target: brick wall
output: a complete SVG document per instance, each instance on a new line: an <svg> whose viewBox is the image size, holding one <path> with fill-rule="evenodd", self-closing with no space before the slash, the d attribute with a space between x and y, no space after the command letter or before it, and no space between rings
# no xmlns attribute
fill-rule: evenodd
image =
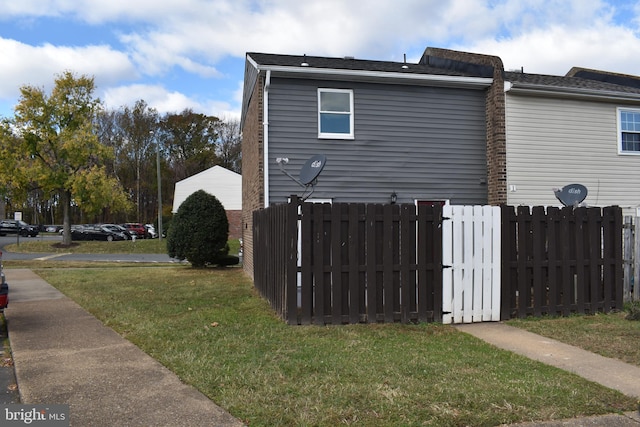
<svg viewBox="0 0 640 427"><path fill-rule="evenodd" d="M488 204L495 205L506 203L507 199L506 158L505 96L504 91L504 68L500 57L436 48L427 48L424 55L492 67L493 69L493 83L486 93L486 131Z"/></svg>
<svg viewBox="0 0 640 427"><path fill-rule="evenodd" d="M237 239L242 237L241 233L242 229L242 210L228 210L226 211L229 227L229 239Z"/></svg>
<svg viewBox="0 0 640 427"><path fill-rule="evenodd" d="M241 233L244 251L243 268L248 275L253 278L253 211L264 208L263 149L264 136L263 131L263 97L264 75L260 74L256 84L246 113L242 135L242 200Z"/></svg>

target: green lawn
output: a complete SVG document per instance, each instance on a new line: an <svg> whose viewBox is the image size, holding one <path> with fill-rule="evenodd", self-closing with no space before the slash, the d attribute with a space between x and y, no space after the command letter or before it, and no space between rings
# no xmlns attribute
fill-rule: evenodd
<svg viewBox="0 0 640 427"><path fill-rule="evenodd" d="M166 239L138 239L134 241L115 241L111 242L93 241L85 241L73 242L73 245L69 247L60 247L61 239L53 241L40 238L21 238L19 244L6 245L6 250L11 252L26 253L95 253L103 254L108 253L167 253L166 244ZM237 255L239 248L239 239L229 240L230 254Z"/></svg>
<svg viewBox="0 0 640 427"><path fill-rule="evenodd" d="M606 357L615 358L640 367L640 321L633 321L625 319L627 312L622 311L605 315L599 314L588 316L573 316L561 318L535 318L509 321L508 324L519 327L544 336L591 351Z"/></svg>
<svg viewBox="0 0 640 427"><path fill-rule="evenodd" d="M566 372L493 347L452 327L434 324L407 325L391 324L337 326L288 326L276 317L266 302L257 295L250 281L239 268L197 270L186 266L110 268L101 267L69 269L31 267L46 280L76 301L94 315L172 370L186 382L192 384L234 415L252 426L324 426L347 425L377 426L420 425L455 426L487 426L534 420L544 420L634 410L637 404L635 400ZM617 333L615 328L608 332L612 337ZM41 266L57 265L51 261Z"/></svg>

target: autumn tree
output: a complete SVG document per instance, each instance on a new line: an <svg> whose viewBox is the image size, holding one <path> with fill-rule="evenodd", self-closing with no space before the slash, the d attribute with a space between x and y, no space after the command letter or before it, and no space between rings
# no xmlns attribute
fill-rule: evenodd
<svg viewBox="0 0 640 427"><path fill-rule="evenodd" d="M57 76L51 93L47 94L43 88L26 85L20 88L21 95L15 110L15 117L3 126L4 131L0 135L0 167L3 180L11 190L11 197L24 197L31 189L40 189L43 193L58 196L63 209L63 244L69 245L71 241L70 224L70 207L73 202L89 215L94 215L106 206L113 210L123 210L129 208L129 202L117 179L107 174L105 165L113 154L110 148L99 143L95 130L95 117L101 106L100 100L93 96L95 88L94 79L83 75L78 77L68 71Z"/></svg>
<svg viewBox="0 0 640 427"><path fill-rule="evenodd" d="M240 174L241 172L241 168L242 150L241 145L240 122L236 119L228 119L220 122L218 128L218 135L217 154L220 162L219 165L225 168Z"/></svg>
<svg viewBox="0 0 640 427"><path fill-rule="evenodd" d="M115 135L114 146L118 154L116 172L125 186L132 190L136 206L136 222L146 222L151 216L146 208L156 209L156 195L157 184L155 176L155 163L158 138L157 132L159 117L157 110L148 106L144 100L137 100L133 107L126 106L116 113L118 131Z"/></svg>
<svg viewBox="0 0 640 427"><path fill-rule="evenodd" d="M217 147L219 118L196 113L189 109L185 109L181 114L166 114L161 121L161 134L168 150L168 159L175 176L175 181L179 181L214 166L220 163L216 153Z"/></svg>

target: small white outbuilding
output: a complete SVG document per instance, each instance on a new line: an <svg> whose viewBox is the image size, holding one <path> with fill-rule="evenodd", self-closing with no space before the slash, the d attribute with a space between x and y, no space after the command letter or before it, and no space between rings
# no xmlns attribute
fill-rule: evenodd
<svg viewBox="0 0 640 427"><path fill-rule="evenodd" d="M220 166L215 166L177 182L175 186L172 213L176 213L179 207L185 199L193 193L199 190L203 190L210 194L214 195L222 204L226 210L242 210L242 179L241 175Z"/></svg>
<svg viewBox="0 0 640 427"><path fill-rule="evenodd" d="M221 166L215 166L175 183L175 187L172 212L175 214L180 206L188 196L199 190L203 190L217 198L225 208L230 225L229 236L237 238L240 233L240 225L242 206L242 176Z"/></svg>

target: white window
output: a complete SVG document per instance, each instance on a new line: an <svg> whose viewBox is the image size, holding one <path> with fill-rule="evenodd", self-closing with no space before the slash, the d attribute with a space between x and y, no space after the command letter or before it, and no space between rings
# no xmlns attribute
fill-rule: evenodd
<svg viewBox="0 0 640 427"><path fill-rule="evenodd" d="M640 109L636 109L618 108L618 150L620 154L640 154Z"/></svg>
<svg viewBox="0 0 640 427"><path fill-rule="evenodd" d="M353 102L353 91L340 89L326 89L318 88L318 132L319 138L353 139L354 135Z"/></svg>

